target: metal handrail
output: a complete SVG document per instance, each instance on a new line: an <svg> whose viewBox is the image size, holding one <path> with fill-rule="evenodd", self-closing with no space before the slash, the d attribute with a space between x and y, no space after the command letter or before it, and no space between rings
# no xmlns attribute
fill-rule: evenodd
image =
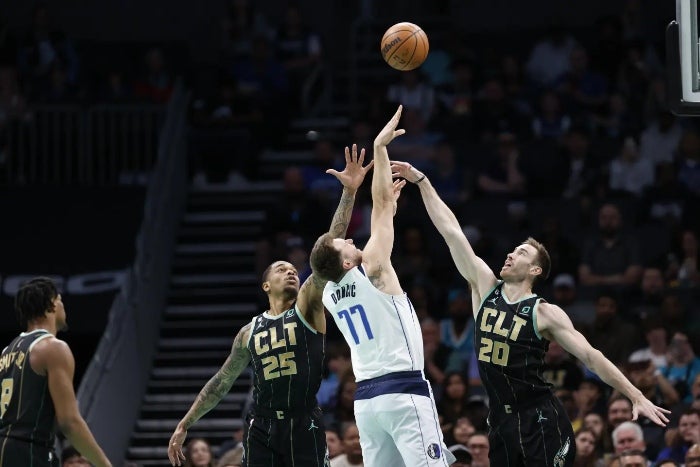
<svg viewBox="0 0 700 467"><path fill-rule="evenodd" d="M77 105L36 105L21 119L16 119L8 122L5 129L6 137L4 164L0 169L0 185L52 184L57 185L112 185L131 182L143 182L144 176L152 170L157 155L158 129L161 125L165 110L165 105L140 103L136 104L99 104L85 108Z"/></svg>

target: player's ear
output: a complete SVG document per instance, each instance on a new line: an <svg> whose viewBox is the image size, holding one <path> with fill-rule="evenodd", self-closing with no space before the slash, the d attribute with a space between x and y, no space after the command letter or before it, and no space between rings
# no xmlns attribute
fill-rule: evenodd
<svg viewBox="0 0 700 467"><path fill-rule="evenodd" d="M541 275L543 271L541 267L537 265L532 265L530 271L531 269L532 274L536 275L537 276Z"/></svg>
<svg viewBox="0 0 700 467"><path fill-rule="evenodd" d="M264 292L269 293L270 289L270 285L268 281L266 281L262 283L262 288Z"/></svg>

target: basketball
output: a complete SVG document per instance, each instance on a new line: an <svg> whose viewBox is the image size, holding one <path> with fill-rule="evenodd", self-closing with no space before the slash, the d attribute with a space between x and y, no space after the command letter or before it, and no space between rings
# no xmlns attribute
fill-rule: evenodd
<svg viewBox="0 0 700 467"><path fill-rule="evenodd" d="M412 23L406 22L402 22L392 25L384 34L381 41L381 53L385 61L392 67L398 70L403 71L413 70L421 65L427 57L429 49L429 44L427 35L420 27Z"/></svg>

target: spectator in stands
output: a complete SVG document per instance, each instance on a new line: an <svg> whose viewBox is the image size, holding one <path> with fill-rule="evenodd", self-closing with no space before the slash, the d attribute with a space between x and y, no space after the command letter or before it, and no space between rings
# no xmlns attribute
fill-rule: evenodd
<svg viewBox="0 0 700 467"><path fill-rule="evenodd" d="M626 321L618 314L618 301L610 292L604 291L598 295L595 304L595 318L593 324L588 328L587 333L591 345L600 350L609 360L618 365L626 362L629 356L639 343L639 331L633 324Z"/></svg>
<svg viewBox="0 0 700 467"><path fill-rule="evenodd" d="M552 86L558 78L569 70L571 65L570 56L576 45L575 39L568 34L562 26L558 25L552 25L544 38L535 44L530 54L526 67L527 73L530 80L538 87L543 88L547 88Z"/></svg>
<svg viewBox="0 0 700 467"><path fill-rule="evenodd" d="M141 76L137 78L134 84L134 93L137 98L156 103L165 103L169 98L173 90L174 83L171 75L167 68L163 51L157 47L153 47L147 51L144 62L145 66L145 70Z"/></svg>
<svg viewBox="0 0 700 467"><path fill-rule="evenodd" d="M634 239L622 233L622 217L619 208L612 204L604 204L599 210L597 234L588 236L579 270L580 284L587 286L632 286L638 283L642 271L637 244Z"/></svg>
<svg viewBox="0 0 700 467"><path fill-rule="evenodd" d="M630 421L626 421L619 424L612 432L612 439L615 453L619 454L625 451L632 450L637 450L644 452L646 448L646 445L641 427L637 423Z"/></svg>
<svg viewBox="0 0 700 467"><path fill-rule="evenodd" d="M677 462L682 463L685 459L687 453L692 445L700 442L700 411L691 408L684 411L681 415L678 424L678 430L673 440L671 445L661 451L658 456L657 460L666 459L671 459Z"/></svg>
<svg viewBox="0 0 700 467"><path fill-rule="evenodd" d="M327 376L322 379L317 396L319 406L325 411L329 411L336 407L337 402L338 388L341 377L351 370L351 361L350 350L345 341L329 341L326 347L325 358L325 362L327 369Z"/></svg>
<svg viewBox="0 0 700 467"><path fill-rule="evenodd" d="M78 452L77 449L72 446L68 446L62 450L61 457L61 467L89 467L90 465L89 461Z"/></svg>
<svg viewBox="0 0 700 467"><path fill-rule="evenodd" d="M394 261L394 267L399 278L406 280L427 280L433 267L433 262L427 241L422 228L416 225L412 225L404 229L402 233L399 248L397 249L399 253Z"/></svg>
<svg viewBox="0 0 700 467"><path fill-rule="evenodd" d="M435 149L434 156L433 170L429 171L429 175L434 187L444 201L454 209L466 201L470 196L471 188L469 179L471 174L462 169L458 164L453 146L446 141L439 141Z"/></svg>
<svg viewBox="0 0 700 467"><path fill-rule="evenodd" d="M133 95L132 90L128 84L123 71L115 67L114 67L107 71L103 82L98 85L97 95L97 99L104 103L122 103L127 102L133 99Z"/></svg>
<svg viewBox="0 0 700 467"><path fill-rule="evenodd" d="M636 135L639 131L635 117L630 111L627 100L620 93L612 93L606 100L604 109L602 114L597 114L592 117L593 124L600 136L603 140L613 142L624 139L631 134Z"/></svg>
<svg viewBox="0 0 700 467"><path fill-rule="evenodd" d="M480 431L471 435L467 443L467 447L473 458L471 466L474 467L489 467L490 465L488 454L490 446L488 436Z"/></svg>
<svg viewBox="0 0 700 467"><path fill-rule="evenodd" d="M669 163L673 162L675 153L677 149L682 136L682 129L678 121L672 113L668 111L662 111L657 114L652 122L643 131L640 138L640 158L651 161L655 165L662 163Z"/></svg>
<svg viewBox="0 0 700 467"><path fill-rule="evenodd" d="M228 5L228 12L222 20L221 27L222 38L221 43L221 49L224 60L237 60L251 55L253 47L254 38L258 36L263 36L269 38L273 37L273 31L269 25L267 20L263 14L256 10L256 2L249 0L229 0Z"/></svg>
<svg viewBox="0 0 700 467"><path fill-rule="evenodd" d="M561 273L565 273L571 278L570 274L575 274L579 263L580 252L578 247L563 233L562 223L555 214L548 214L540 223L541 230L537 237L546 248L550 255L551 263L551 277L556 277ZM567 313L570 310L566 309Z"/></svg>
<svg viewBox="0 0 700 467"><path fill-rule="evenodd" d="M445 370L449 361L452 350L440 341L440 329L438 323L431 318L427 318L420 323L421 329L424 353L424 370L426 378L429 380L434 391L441 392L443 383L445 379Z"/></svg>
<svg viewBox="0 0 700 467"><path fill-rule="evenodd" d="M561 139L569 129L572 123L572 119L567 114L562 111L560 99L555 92L550 90L545 92L540 96L539 105L539 111L532 120L532 132L535 139L551 139L557 141Z"/></svg>
<svg viewBox="0 0 700 467"><path fill-rule="evenodd" d="M49 73L48 78L44 85L39 91L39 98L42 102L52 104L68 104L73 103L78 99L79 95L68 80L67 71L61 62L57 62L52 65Z"/></svg>
<svg viewBox="0 0 700 467"><path fill-rule="evenodd" d="M600 413L590 412L583 419L582 428L591 430L595 436L595 450L598 458L602 457L604 453L612 452L613 448L606 421Z"/></svg>
<svg viewBox="0 0 700 467"><path fill-rule="evenodd" d="M445 434L445 444L450 445L453 443L464 444L468 443L470 437L476 433L476 429L470 418L465 416L459 418L452 424L452 428Z"/></svg>
<svg viewBox="0 0 700 467"><path fill-rule="evenodd" d="M337 430L336 429L326 428L326 440L328 451L329 459L333 459L343 454L344 452L344 448L343 443Z"/></svg>
<svg viewBox="0 0 700 467"><path fill-rule="evenodd" d="M208 441L202 438L193 438L186 444L184 467L214 467L214 461L211 450L211 447Z"/></svg>
<svg viewBox="0 0 700 467"><path fill-rule="evenodd" d="M663 273L661 269L655 266L648 266L643 269L640 287L641 294L636 294L633 303L630 307L628 315L630 319L637 320L644 320L658 313L658 309L663 299L666 286Z"/></svg>
<svg viewBox="0 0 700 467"><path fill-rule="evenodd" d="M240 427L233 430L232 436L224 441L218 448L216 457L222 460L226 453L235 449L243 446L242 441L244 433L243 427Z"/></svg>
<svg viewBox="0 0 700 467"><path fill-rule="evenodd" d="M508 197L525 193L527 181L521 170L519 163L520 151L516 136L512 133L501 133L498 137L497 143L491 156L485 164L477 178L477 184L482 193L487 196L506 196Z"/></svg>
<svg viewBox="0 0 700 467"><path fill-rule="evenodd" d="M575 436L576 448L576 457L573 464L577 467L595 467L598 457L595 450L596 444L596 439L595 434L591 429L582 428L577 431Z"/></svg>
<svg viewBox="0 0 700 467"><path fill-rule="evenodd" d="M552 175L552 182L562 184L562 196L566 199L580 199L584 201L592 197L600 177L598 164L591 150L591 139L587 130L578 126L572 126L563 138L563 153L562 158L564 162L561 166L555 166Z"/></svg>
<svg viewBox="0 0 700 467"><path fill-rule="evenodd" d="M649 467L649 462L645 454L642 450L636 449L629 449L631 450L626 450L620 453L617 458L619 463L619 467ZM615 467L614 464L610 464L611 467Z"/></svg>
<svg viewBox="0 0 700 467"><path fill-rule="evenodd" d="M666 274L667 279L677 286L684 287L692 287L696 288L700 286L700 250L697 232L690 229L686 229L681 231L679 236L680 240L675 247L673 252L669 254L669 258Z"/></svg>
<svg viewBox="0 0 700 467"><path fill-rule="evenodd" d="M473 71L472 64L464 58L453 62L451 67L454 78L452 82L438 87L436 91L436 125L443 130L449 140L457 144L470 141L474 136L474 103L475 91L473 81Z"/></svg>
<svg viewBox="0 0 700 467"><path fill-rule="evenodd" d="M64 68L67 82L74 86L78 83L79 61L78 55L71 41L64 32L52 25L48 8L45 4L40 4L34 8L32 27L20 48L18 56L19 69L31 97L38 95L41 89L46 87L53 67L58 64Z"/></svg>
<svg viewBox="0 0 700 467"><path fill-rule="evenodd" d="M288 4L283 23L276 33L275 42L278 57L286 71L290 87L290 96L299 97L306 80L314 69L321 61L322 46L320 36L305 24L299 6L294 4ZM292 101L291 105L298 109L300 102Z"/></svg>
<svg viewBox="0 0 700 467"><path fill-rule="evenodd" d="M583 379L576 390L572 393L578 412L572 420L572 427L575 423L577 428L581 425L585 416L591 413L601 413L605 410L607 398L607 385L596 377L590 376Z"/></svg>
<svg viewBox="0 0 700 467"><path fill-rule="evenodd" d="M415 111L426 124L432 119L435 109L435 90L431 84L422 80L419 70L412 70L401 73L401 82L390 85L388 89L386 98L388 102L396 104L402 104L404 107L404 117L407 111ZM407 136L410 136L411 132L407 130Z"/></svg>
<svg viewBox="0 0 700 467"><path fill-rule="evenodd" d="M405 159L413 165L421 170L432 171L434 161L435 147L442 139L442 135L438 133L428 130L426 121L418 110L414 109L405 109L402 113L402 125L406 132L401 138L392 143L392 157Z"/></svg>
<svg viewBox="0 0 700 467"><path fill-rule="evenodd" d="M475 106L475 118L477 137L478 141L484 143L494 143L502 133L510 133L522 137L529 132L528 121L508 98L505 91L503 82L498 77L493 77L486 80L478 91Z"/></svg>
<svg viewBox="0 0 700 467"><path fill-rule="evenodd" d="M613 430L623 423L632 420L633 415L632 412L632 405L630 401L621 395L614 395L608 400L607 421L608 429Z"/></svg>
<svg viewBox="0 0 700 467"><path fill-rule="evenodd" d="M446 435L451 432L458 419L467 416L470 393L468 383L463 374L459 372L448 372L445 376L442 392L437 400L437 410L440 417L442 432Z"/></svg>
<svg viewBox="0 0 700 467"><path fill-rule="evenodd" d="M471 364L474 357L474 323L471 300L468 290L461 288L454 288L448 291L447 300L447 317L440 321L440 340L452 350L453 361L449 364L449 368L469 375L469 385L480 384L478 369Z"/></svg>
<svg viewBox="0 0 700 467"><path fill-rule="evenodd" d="M667 366L667 362L668 334L665 326L662 320L657 316L652 316L645 319L643 323L645 334L645 338L648 345L647 347L637 350L630 355L629 362L639 362L647 360L651 361L655 368L659 369Z"/></svg>
<svg viewBox="0 0 700 467"><path fill-rule="evenodd" d="M697 375L700 374L700 358L696 357L687 335L681 331L676 331L672 338L668 348L668 366L660 369L662 374L670 381L678 393L682 401L687 404L692 402L691 386Z"/></svg>
<svg viewBox="0 0 700 467"><path fill-rule="evenodd" d="M574 116L600 112L607 101L608 95L608 83L602 75L590 69L588 52L584 47L578 46L573 49L569 57L570 63L568 71L559 77L554 86L562 100L564 109Z"/></svg>
<svg viewBox="0 0 700 467"><path fill-rule="evenodd" d="M559 274L552 280L552 293L553 301L561 306L566 312L577 327L587 326L592 324L595 317L594 311L594 303L591 301L577 299L577 287L574 277L570 274Z"/></svg>
<svg viewBox="0 0 700 467"><path fill-rule="evenodd" d="M681 139L678 149L678 181L695 197L700 196L700 134L695 130L687 130Z"/></svg>
<svg viewBox="0 0 700 467"><path fill-rule="evenodd" d="M522 63L516 54L512 53L506 53L499 58L499 68L497 72L501 78L507 99L513 104L516 111L523 116L533 114L533 105L529 101L529 90L526 81L524 68Z"/></svg>
<svg viewBox="0 0 700 467"><path fill-rule="evenodd" d="M645 204L642 208L648 216L650 221L654 222L659 221L670 230L677 230L679 225L687 219L692 217L693 207L689 205L688 201L690 198L686 188L678 182L675 164L670 163L661 163L656 166L655 184L647 189L645 196Z"/></svg>
<svg viewBox="0 0 700 467"><path fill-rule="evenodd" d="M689 449L686 455L685 462L685 467L700 467L700 443L696 443Z"/></svg>
<svg viewBox="0 0 700 467"><path fill-rule="evenodd" d="M354 420L344 422L341 428L344 453L332 459L330 465L332 467L361 467L364 465L362 455L362 451L359 438L359 432L355 423Z"/></svg>
<svg viewBox="0 0 700 467"><path fill-rule="evenodd" d="M543 375L546 380L551 383L554 389L565 389L573 391L578 389L583 379L583 373L580 367L571 359L569 354L555 341L551 341L544 358L545 362Z"/></svg>
<svg viewBox="0 0 700 467"><path fill-rule="evenodd" d="M609 188L614 192L641 197L645 189L654 184L655 169L651 161L640 157L637 142L633 137L629 136L624 139L620 155L610 162Z"/></svg>
<svg viewBox="0 0 700 467"><path fill-rule="evenodd" d="M354 398L357 387L352 369L352 367L340 377L337 392L335 410L324 414L324 424L327 426L340 426L342 431L342 425L346 422L354 422Z"/></svg>
<svg viewBox="0 0 700 467"><path fill-rule="evenodd" d="M696 410L700 410L700 372L694 379L691 388L692 402L690 406L691 407Z"/></svg>

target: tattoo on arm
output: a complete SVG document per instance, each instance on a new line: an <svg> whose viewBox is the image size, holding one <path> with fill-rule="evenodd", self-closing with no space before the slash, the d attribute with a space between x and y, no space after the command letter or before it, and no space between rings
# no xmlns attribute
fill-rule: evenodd
<svg viewBox="0 0 700 467"><path fill-rule="evenodd" d="M374 286L376 288L379 290L384 290L385 284L382 278L382 273L383 269L381 265L380 265L370 273L369 272L367 277Z"/></svg>
<svg viewBox="0 0 700 467"><path fill-rule="evenodd" d="M250 354L246 345L251 328L251 324L249 323L241 329L234 340L230 354L221 368L206 384L197 397L189 411L183 419L182 423L187 430L198 420L218 404L229 392L234 382L250 362Z"/></svg>
<svg viewBox="0 0 700 467"><path fill-rule="evenodd" d="M355 200L355 195L344 189L338 206L331 222L331 226L329 232L334 238L344 238L346 234Z"/></svg>

